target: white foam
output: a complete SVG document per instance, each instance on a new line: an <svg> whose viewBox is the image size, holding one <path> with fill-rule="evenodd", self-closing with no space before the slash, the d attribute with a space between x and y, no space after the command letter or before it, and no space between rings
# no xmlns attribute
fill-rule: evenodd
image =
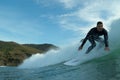
<svg viewBox="0 0 120 80"><path fill-rule="evenodd" d="M53 50L50 51L45 54L38 54L40 53L33 55L31 55L33 56L29 58L24 61L23 64L20 65L19 68L35 68L42 67L55 64L65 61L72 59L74 57L79 56L81 62L85 62L84 61L99 57L100 56L106 55L106 53L100 52L98 52L94 50L94 52L92 52L87 55L84 54L86 49L88 48L86 47L84 47L84 49L82 51L78 52L78 46L81 44L75 43L77 44L73 44L66 46L68 47L65 47L57 51L53 51ZM109 42L110 40L109 44L110 43L110 48L111 50L115 48L115 47L117 48L114 44L116 43L117 45L116 41L119 42L120 38L118 36L119 30L119 26L118 28L120 20L116 20L118 21L114 21L114 22L111 26L110 37ZM89 46L88 44L85 45ZM111 46L112 43L113 45ZM104 50L99 50L102 51Z"/></svg>
<svg viewBox="0 0 120 80"><path fill-rule="evenodd" d="M19 68L33 68L42 67L55 64L65 61L66 61L72 58L73 57L77 56L78 52L77 49L78 47L76 43L74 46L72 45L68 47L66 47L57 51L52 50L44 54L38 54L40 53L31 56L31 57L27 59L23 62L24 63L20 65Z"/></svg>
<svg viewBox="0 0 120 80"><path fill-rule="evenodd" d="M23 64L20 65L19 68L35 68L42 67L55 64L65 61L67 61L75 57L80 56L77 58L80 58L80 61L83 62L90 59L95 58L95 57L103 55L101 52L100 54L97 52L92 51L92 53L86 54L85 53L86 48L87 49L86 45L82 51L79 51L77 50L79 45L77 44L73 44L75 45L69 45L69 47L66 47L57 51L52 50L48 52L45 54L38 54L40 53L33 55L31 55L33 56L29 58L24 61Z"/></svg>

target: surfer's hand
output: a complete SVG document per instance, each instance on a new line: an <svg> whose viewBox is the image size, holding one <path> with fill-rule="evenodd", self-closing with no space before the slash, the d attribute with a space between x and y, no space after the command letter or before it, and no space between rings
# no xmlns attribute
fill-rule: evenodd
<svg viewBox="0 0 120 80"><path fill-rule="evenodd" d="M106 51L110 51L109 47L105 47L104 51L105 50Z"/></svg>
<svg viewBox="0 0 120 80"><path fill-rule="evenodd" d="M78 49L78 50L82 50L83 47L81 45Z"/></svg>

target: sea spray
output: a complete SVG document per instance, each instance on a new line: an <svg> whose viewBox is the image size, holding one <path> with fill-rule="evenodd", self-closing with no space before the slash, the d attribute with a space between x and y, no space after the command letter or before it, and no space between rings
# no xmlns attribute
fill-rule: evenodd
<svg viewBox="0 0 120 80"><path fill-rule="evenodd" d="M74 45L73 47L73 43L72 45L70 45L59 50L55 51L56 50L51 50L44 54L42 54L38 53L33 55L29 58L24 61L19 67L20 68L35 68L42 67L55 64L65 61L66 61L72 58L72 57L76 57L78 54L78 49L77 51L78 47L78 44L74 44Z"/></svg>
<svg viewBox="0 0 120 80"><path fill-rule="evenodd" d="M42 67L55 64L65 61L67 61L77 56L79 56L78 59L79 57L81 62L82 62L95 58L106 55L106 54L110 52L105 52L103 47L101 50L97 51L95 49L91 51L92 52L88 54L84 54L89 45L89 43L87 43L84 47L82 51L79 51L77 50L80 44L78 43L74 44L70 44L66 46L68 47L63 47L63 48L57 51L50 51L45 54L37 54L33 55L29 58L24 61L19 67L20 68L35 68ZM112 29L109 32L109 43L110 51L112 51L116 49L117 48L118 48L119 43L120 37L118 36L120 28L119 30L119 26L120 20L115 20L117 21L113 21L113 24L112 22L110 28Z"/></svg>
<svg viewBox="0 0 120 80"><path fill-rule="evenodd" d="M78 52L78 48L80 44L76 43L77 44L73 44L65 47L59 50L55 51L56 50L51 50L48 52L44 54L42 54L38 53L33 55L29 58L24 61L23 64L20 65L19 68L36 68L43 67L56 64L58 63L65 62L72 59L77 57L77 55L79 59L80 57L80 61L83 62L87 60L89 60L99 56L99 58L102 54L103 56L102 52L95 52L95 50L94 50L90 53L88 54L90 55L86 54L85 53L86 48L87 50L87 45L85 46L83 50L79 51Z"/></svg>

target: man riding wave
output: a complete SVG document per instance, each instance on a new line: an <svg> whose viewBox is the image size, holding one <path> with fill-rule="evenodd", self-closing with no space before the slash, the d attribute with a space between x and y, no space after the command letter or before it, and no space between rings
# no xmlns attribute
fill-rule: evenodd
<svg viewBox="0 0 120 80"><path fill-rule="evenodd" d="M89 42L91 43L91 47L90 45L85 53L87 54L96 46L96 42L95 41L99 42L100 44L99 43L99 48L101 48L105 43L105 50L109 51L108 37L108 33L106 29L103 28L103 24L100 20L98 23L97 21L97 26L93 28L88 32L86 36L83 40L81 45L79 46L78 50L82 50L83 47L87 40L89 40ZM100 36L104 36L104 39L100 37Z"/></svg>

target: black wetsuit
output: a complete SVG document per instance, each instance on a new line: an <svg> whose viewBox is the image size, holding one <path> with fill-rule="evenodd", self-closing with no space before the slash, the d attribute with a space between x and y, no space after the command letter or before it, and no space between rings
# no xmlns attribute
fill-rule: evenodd
<svg viewBox="0 0 120 80"><path fill-rule="evenodd" d="M89 53L96 45L95 41L101 42L100 43L100 48L104 43L106 48L107 47L109 46L108 43L108 33L103 27L103 30L102 31L98 31L97 28L98 27L95 27L93 28L89 31L87 35L84 39L81 45L83 48L83 46L86 42L88 39L90 41L91 45L86 52L87 53ZM104 41L100 36L104 35Z"/></svg>

